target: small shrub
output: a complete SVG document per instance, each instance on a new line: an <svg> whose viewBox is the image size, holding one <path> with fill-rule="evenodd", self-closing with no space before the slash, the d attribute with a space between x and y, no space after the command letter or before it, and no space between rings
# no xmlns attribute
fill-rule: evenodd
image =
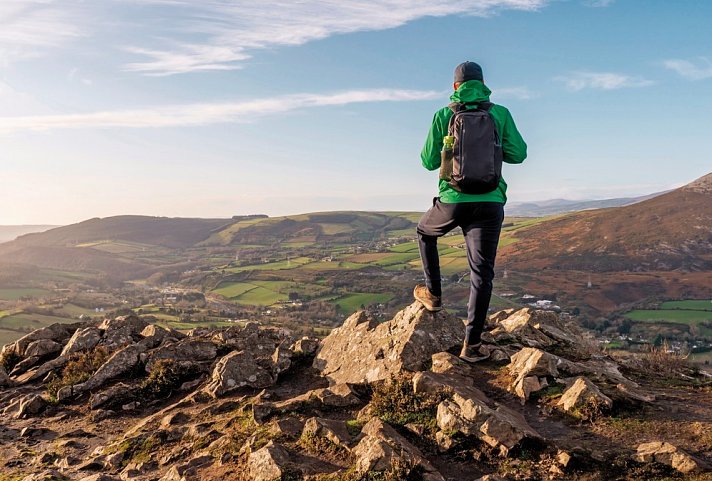
<svg viewBox="0 0 712 481"><path fill-rule="evenodd" d="M13 349L7 351L2 355L1 362L7 373L10 373L15 366L22 360L22 357L18 354Z"/></svg>
<svg viewBox="0 0 712 481"><path fill-rule="evenodd" d="M389 424L400 426L410 423L417 423L422 424L431 429L435 429L437 405L449 396L446 391L434 393L414 393L410 376L395 377L390 382L377 385L374 389L371 404L373 408L373 414Z"/></svg>
<svg viewBox="0 0 712 481"><path fill-rule="evenodd" d="M689 353L681 351L677 352L670 349L667 341L663 341L660 346L651 346L648 351L637 357L635 363L636 367L646 373L658 376L677 377L681 373L691 371L692 367L688 361Z"/></svg>
<svg viewBox="0 0 712 481"><path fill-rule="evenodd" d="M57 392L63 387L78 384L87 380L105 363L109 356L105 348L100 346L88 352L78 353L74 354L67 363L59 376L55 376L46 386L51 400L56 401Z"/></svg>
<svg viewBox="0 0 712 481"><path fill-rule="evenodd" d="M349 453L347 449L322 436L318 436L312 433L307 433L302 435L298 442L299 445L307 451L317 456L324 456L333 457L342 460L348 459Z"/></svg>
<svg viewBox="0 0 712 481"><path fill-rule="evenodd" d="M167 397L184 382L194 377L197 373L196 369L190 366L186 366L170 359L160 359L155 364L148 377L141 383L139 394L145 399L155 399Z"/></svg>

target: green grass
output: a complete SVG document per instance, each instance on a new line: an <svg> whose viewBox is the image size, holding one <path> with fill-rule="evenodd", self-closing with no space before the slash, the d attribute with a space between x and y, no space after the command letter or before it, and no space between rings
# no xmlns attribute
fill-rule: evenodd
<svg viewBox="0 0 712 481"><path fill-rule="evenodd" d="M81 315L94 316L98 314L92 309L85 308L72 304L66 304L60 309L55 309L55 312L62 314L64 316L73 317L77 317Z"/></svg>
<svg viewBox="0 0 712 481"><path fill-rule="evenodd" d="M417 242L410 242L396 245L389 248L390 251L398 253L418 252L419 248Z"/></svg>
<svg viewBox="0 0 712 481"><path fill-rule="evenodd" d="M394 265L406 265L409 261L420 258L418 252L407 252L405 253L395 253L391 254L384 258L369 264L372 265L380 266L382 267Z"/></svg>
<svg viewBox="0 0 712 481"><path fill-rule="evenodd" d="M689 310L708 311L712 311L712 300L681 300L677 301L671 301L663 302L660 306L661 309L674 309Z"/></svg>
<svg viewBox="0 0 712 481"><path fill-rule="evenodd" d="M49 291L44 289L34 288L6 288L4 289L0 289L0 300L7 300L9 301L18 300L23 297L31 297L36 298L47 297L52 293Z"/></svg>
<svg viewBox="0 0 712 481"><path fill-rule="evenodd" d="M237 297L257 287L255 284L248 283L244 282L232 282L230 283L221 283L218 288L212 291L215 294L223 296L227 298L232 298Z"/></svg>
<svg viewBox="0 0 712 481"><path fill-rule="evenodd" d="M8 330L0 328L0 347L15 341L25 334L15 331Z"/></svg>
<svg viewBox="0 0 712 481"><path fill-rule="evenodd" d="M373 304L389 302L394 296L388 293L350 293L334 300L333 303L338 304L340 312L349 314L360 309L362 305L367 306Z"/></svg>
<svg viewBox="0 0 712 481"><path fill-rule="evenodd" d="M243 266L226 269L226 271L235 273L245 271L255 270L259 271L270 270L285 270L297 268L313 262L313 259L306 257L298 257L294 259L265 263Z"/></svg>
<svg viewBox="0 0 712 481"><path fill-rule="evenodd" d="M653 322L664 321L682 323L688 324L692 323L696 323L707 320L712 322L712 311L685 310L681 309L661 309L657 310L633 310L624 315L632 320L647 322Z"/></svg>

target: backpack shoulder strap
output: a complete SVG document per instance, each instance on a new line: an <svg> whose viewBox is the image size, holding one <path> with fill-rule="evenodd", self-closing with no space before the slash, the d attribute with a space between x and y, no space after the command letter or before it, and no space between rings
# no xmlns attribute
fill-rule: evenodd
<svg viewBox="0 0 712 481"><path fill-rule="evenodd" d="M448 106L453 113L449 120L448 125L448 134L453 135L453 124L457 113L461 112L466 110L467 108L465 103L455 102L451 102Z"/></svg>
<svg viewBox="0 0 712 481"><path fill-rule="evenodd" d="M487 101L483 101L478 104L477 109L482 110L489 112L492 107L494 104L491 102Z"/></svg>

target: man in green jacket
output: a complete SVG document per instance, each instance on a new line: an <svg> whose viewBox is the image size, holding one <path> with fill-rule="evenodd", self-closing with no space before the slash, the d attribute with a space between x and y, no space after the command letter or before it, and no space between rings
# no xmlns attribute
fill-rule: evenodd
<svg viewBox="0 0 712 481"><path fill-rule="evenodd" d="M454 189L446 180L439 180L439 196L433 200L433 205L423 216L418 224L417 231L426 284L415 286L414 295L429 311L438 311L442 309L441 277L437 244L437 239L459 226L464 234L470 271L470 293L464 343L460 357L469 362L474 362L488 358L488 352L481 348L481 337L491 298L495 259L504 213L507 185L502 178L496 190L483 194L466 194ZM484 83L481 66L473 62L464 62L456 67L454 77L454 92L449 99L453 102L465 104L466 108L476 108L481 102L489 102L490 90ZM527 146L517 129L509 111L503 106L492 104L489 111L501 140L504 163L519 164L525 159ZM448 125L453 112L448 106L436 112L424 147L421 153L422 166L431 171L440 168L443 137L448 135Z"/></svg>

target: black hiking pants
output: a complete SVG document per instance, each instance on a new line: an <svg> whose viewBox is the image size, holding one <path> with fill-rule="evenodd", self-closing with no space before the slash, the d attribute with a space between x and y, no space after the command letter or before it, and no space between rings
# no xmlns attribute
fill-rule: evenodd
<svg viewBox="0 0 712 481"><path fill-rule="evenodd" d="M436 240L457 227L461 227L464 235L470 272L470 292L465 337L467 344L478 344L481 340L481 336L487 316L493 286L495 258L504 215L503 204L493 202L441 203L437 197L433 202L433 206L423 215L417 227L420 253L427 287L436 296L442 295L440 266Z"/></svg>

